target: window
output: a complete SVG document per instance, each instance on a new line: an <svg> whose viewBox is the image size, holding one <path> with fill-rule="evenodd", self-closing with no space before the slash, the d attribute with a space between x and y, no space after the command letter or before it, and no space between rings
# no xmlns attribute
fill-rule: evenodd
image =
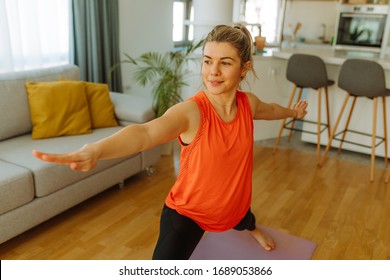
<svg viewBox="0 0 390 280"><path fill-rule="evenodd" d="M188 22L193 21L194 13L192 4L192 0L175 0L173 7L173 39L175 46L184 46L193 40L193 25L189 25Z"/></svg>
<svg viewBox="0 0 390 280"><path fill-rule="evenodd" d="M69 0L0 0L0 72L6 72L24 70L63 64L69 63L69 17Z"/></svg>
<svg viewBox="0 0 390 280"><path fill-rule="evenodd" d="M265 37L268 45L277 45L281 43L282 22L285 6L285 0L241 0L240 7L240 20L245 23L247 27L250 31L254 37L259 35L259 26L261 29L261 35Z"/></svg>

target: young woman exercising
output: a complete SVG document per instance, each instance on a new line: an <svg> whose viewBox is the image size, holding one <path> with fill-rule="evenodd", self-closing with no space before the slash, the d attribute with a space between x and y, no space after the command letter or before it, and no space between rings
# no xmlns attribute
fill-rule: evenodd
<svg viewBox="0 0 390 280"><path fill-rule="evenodd" d="M205 231L248 230L266 251L276 248L273 239L256 227L255 217L251 210L253 151L253 120L275 120L289 117L302 118L306 115L307 101L299 101L292 110L276 104L263 103L256 95L238 90L240 84L249 71L253 71L252 38L245 26L239 24L234 26L218 25L207 36L203 47L202 68L201 72L205 89L185 101L173 106L162 116L147 123L127 126L118 132L97 142L85 145L77 151L64 154L48 154L33 150L34 155L44 161L69 165L72 170L87 171L94 167L97 161L127 156L177 138L181 145L180 169L178 177L167 197L162 212L160 226L160 233L152 259L188 259L191 255Z"/></svg>

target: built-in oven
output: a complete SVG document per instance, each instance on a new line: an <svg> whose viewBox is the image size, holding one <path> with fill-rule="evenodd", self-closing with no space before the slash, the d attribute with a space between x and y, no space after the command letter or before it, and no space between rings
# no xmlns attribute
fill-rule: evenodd
<svg viewBox="0 0 390 280"><path fill-rule="evenodd" d="M341 5L336 31L335 46L336 49L347 49L379 52L387 45L389 25L388 15L390 10L388 5Z"/></svg>

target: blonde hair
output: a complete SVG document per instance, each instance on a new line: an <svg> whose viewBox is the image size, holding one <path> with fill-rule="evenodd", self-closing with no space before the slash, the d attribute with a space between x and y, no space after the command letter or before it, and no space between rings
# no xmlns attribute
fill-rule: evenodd
<svg viewBox="0 0 390 280"><path fill-rule="evenodd" d="M205 46L209 42L217 42L221 43L225 42L229 43L236 48L239 56L241 60L241 67L247 67L245 63L249 61L251 62L250 70L256 78L256 74L253 68L253 49L254 45L251 34L245 26L241 24L236 24L232 26L224 25L218 25L213 28L204 40L203 51Z"/></svg>

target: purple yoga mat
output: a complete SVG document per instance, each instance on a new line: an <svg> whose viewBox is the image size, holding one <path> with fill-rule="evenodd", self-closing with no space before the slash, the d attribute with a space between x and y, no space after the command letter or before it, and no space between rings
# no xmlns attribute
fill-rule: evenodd
<svg viewBox="0 0 390 280"><path fill-rule="evenodd" d="M206 234L201 240L190 258L193 260L309 260L314 252L317 245L313 242L272 229L261 225L256 226L272 237L276 244L276 249L269 251L264 250L261 246L251 235L248 231L241 231L231 230L224 232L217 233L211 232Z"/></svg>

